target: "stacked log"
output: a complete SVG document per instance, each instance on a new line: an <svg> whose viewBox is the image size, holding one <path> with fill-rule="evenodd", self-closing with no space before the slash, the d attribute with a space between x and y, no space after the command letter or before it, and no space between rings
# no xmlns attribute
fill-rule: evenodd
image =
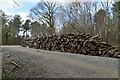
<svg viewBox="0 0 120 80"><path fill-rule="evenodd" d="M111 57L116 58L120 58L120 53L117 48L114 47L110 45L103 41L103 39L98 37L98 35L94 36L91 36L83 34L60 34L62 35L57 35L42 37L39 38L39 37L33 39L29 42L29 46L30 48L41 49L52 51L68 52L78 54L90 55L97 56Z"/></svg>

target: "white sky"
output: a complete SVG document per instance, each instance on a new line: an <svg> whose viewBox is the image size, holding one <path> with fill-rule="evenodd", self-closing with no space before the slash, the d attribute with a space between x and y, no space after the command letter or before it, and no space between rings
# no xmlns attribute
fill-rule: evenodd
<svg viewBox="0 0 120 80"><path fill-rule="evenodd" d="M26 2L29 2L28 4L31 2L31 3L35 3L35 4L32 4L32 6L35 6L36 3L39 2L40 0L14 0L15 1L20 5L20 7L17 6L17 5L15 5L15 3L13 2L13 0L0 0L0 9L2 9L6 14L8 14L8 15L13 15L14 16L15 14L19 14L22 17L23 20L26 20L27 19L27 16L29 14L29 11L28 10L27 11L24 8L26 6L26 4L22 4ZM112 0L45 0L45 1L56 1L56 2L60 2L60 3L74 2L74 1L78 1L79 2L80 1L80 2L83 2L83 1L86 2L86 1L91 2L91 1L95 1L96 2L96 1L99 2L99 1L110 1L111 2ZM23 8L24 10L21 11L15 11L15 9L18 9L19 10L21 8L22 9ZM120 1L120 0L114 0L114 1ZM29 8L28 6L27 8ZM30 6L30 5L29 5ZM24 6L24 7L23 7ZM30 7L31 8L31 7Z"/></svg>
<svg viewBox="0 0 120 80"><path fill-rule="evenodd" d="M34 6L37 4L37 2L39 2L40 0L14 0L15 1L21 6L18 6L13 2L13 0L0 0L0 9L2 9L6 14L14 16L15 14L19 14L22 17L23 20L26 20L29 13L28 11L25 10L24 11L15 11L15 9L18 9L18 10L24 6L25 6L25 4L24 3L28 3L29 4L29 3L35 3ZM64 3L65 2L65 0L59 0L57 2L61 2L61 3ZM47 0L47 1L53 1L53 0ZM33 6L33 4L32 5ZM45 0L46 1L46 0ZM56 0L55 0L56 1ZM26 5L27 6L27 5ZM31 8L31 7L30 7Z"/></svg>
<svg viewBox="0 0 120 80"><path fill-rule="evenodd" d="M16 11L15 9L18 9L19 10L20 8L22 9L22 8L24 8L24 6L27 6L26 4L23 3L27 3L30 4L30 3L35 3L35 4L32 4L32 6L35 6L37 4L37 2L39 2L40 0L14 0L15 1L21 6L18 6L13 2L13 0L0 0L0 9L2 9L6 14L13 16L16 14L20 15L22 17L22 20L26 20L28 18L27 16L29 15L29 12L28 9L27 9L27 11L25 9L20 11ZM59 0L56 2L65 3L66 0ZM56 0L45 0L45 1L56 1ZM31 9L31 7L29 9ZM29 5L30 6L30 5ZM26 8L26 7L25 7ZM28 7L27 8L28 8Z"/></svg>

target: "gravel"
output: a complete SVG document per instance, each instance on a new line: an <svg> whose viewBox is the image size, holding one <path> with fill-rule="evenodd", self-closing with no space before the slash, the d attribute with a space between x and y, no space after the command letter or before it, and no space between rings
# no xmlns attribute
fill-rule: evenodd
<svg viewBox="0 0 120 80"><path fill-rule="evenodd" d="M3 47L2 49L3 59L2 63L3 67L3 76L7 75L8 76L15 78L118 78L118 59L113 58L101 57L92 56L78 55L80 54L63 53L54 51L49 51L33 49L20 47L19 46L17 47ZM15 60L13 61L20 64L21 68L17 68L13 71L14 65L9 63L9 60Z"/></svg>

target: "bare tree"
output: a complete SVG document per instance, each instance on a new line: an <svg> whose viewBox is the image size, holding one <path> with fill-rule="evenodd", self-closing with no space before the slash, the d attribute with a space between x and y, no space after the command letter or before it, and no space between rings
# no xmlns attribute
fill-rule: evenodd
<svg viewBox="0 0 120 80"><path fill-rule="evenodd" d="M35 17L35 19L39 20L42 24L46 24L49 31L50 36L51 35L55 34L55 15L57 8L57 4L54 2L47 2L43 1L45 2L39 2L38 5L31 9L31 14L30 15L31 17Z"/></svg>
<svg viewBox="0 0 120 80"><path fill-rule="evenodd" d="M99 33L100 30L101 32L101 37L105 36L104 35L105 26L106 22L106 11L101 9L101 10L98 11L95 16L96 29L97 31L95 32Z"/></svg>
<svg viewBox="0 0 120 80"><path fill-rule="evenodd" d="M110 12L112 12L111 6L112 8L112 3L106 2L73 2L67 3L61 6L59 4L46 2L40 2L37 6L32 9L31 10L31 17L37 19L40 24L43 23L48 27L46 27L49 31L48 35L49 34L53 35L55 32L55 25L58 24L54 21L58 21L59 25L57 25L60 31L60 33L83 33L88 34L88 33L93 36L98 34L99 33L102 38L109 43L115 44L116 43L119 41L118 36L118 17L113 15L115 14ZM60 14L55 14L58 13ZM112 18L115 17L117 18ZM59 6L61 7L58 7Z"/></svg>

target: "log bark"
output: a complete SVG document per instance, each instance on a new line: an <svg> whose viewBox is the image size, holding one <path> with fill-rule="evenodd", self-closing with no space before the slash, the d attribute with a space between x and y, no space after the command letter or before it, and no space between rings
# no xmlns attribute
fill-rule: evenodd
<svg viewBox="0 0 120 80"><path fill-rule="evenodd" d="M42 37L38 38L38 37L29 42L29 47L38 49L42 49L52 51L56 51L67 52L79 54L89 55L98 56L102 56L109 57L120 58L119 56L120 54L119 50L118 50L105 42L100 38L98 36L100 35L98 34L95 36L91 36L83 34L60 34L62 35L57 35Z"/></svg>

